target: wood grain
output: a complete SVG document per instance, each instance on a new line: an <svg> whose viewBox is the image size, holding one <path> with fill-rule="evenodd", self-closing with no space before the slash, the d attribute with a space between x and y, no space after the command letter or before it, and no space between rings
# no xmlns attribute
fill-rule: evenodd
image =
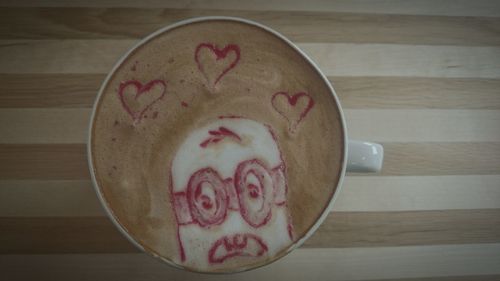
<svg viewBox="0 0 500 281"><path fill-rule="evenodd" d="M11 145L0 145L0 178L5 179L56 179L60 180L71 179L88 179L90 178L86 155L86 145L62 144L32 145L13 144Z"/></svg>
<svg viewBox="0 0 500 281"><path fill-rule="evenodd" d="M475 175L471 176L459 175L451 176L367 176L361 177L349 176L344 179L343 187L334 205L334 211L395 211L412 211L435 210L496 208L500 208L500 175Z"/></svg>
<svg viewBox="0 0 500 281"><path fill-rule="evenodd" d="M305 43L297 45L312 58L326 75L337 76L395 76L467 78L500 78L500 48L492 47L433 46L419 45L373 44L349 44L345 43L336 44Z"/></svg>
<svg viewBox="0 0 500 281"><path fill-rule="evenodd" d="M31 74L0 74L0 108L40 108L63 107L73 108L74 107L85 107L90 108L93 104L100 86L106 76L102 74L42 74L35 73Z"/></svg>
<svg viewBox="0 0 500 281"><path fill-rule="evenodd" d="M419 245L466 244L496 243L500 242L500 209L486 210L423 211L419 212L332 212L318 230L305 244L303 248L341 248ZM14 218L2 217L0 221L0 254L52 254L85 253L125 253L138 252L115 227L107 217L74 217Z"/></svg>
<svg viewBox="0 0 500 281"><path fill-rule="evenodd" d="M474 174L482 175L491 174L500 174L500 143L484 143L475 142L471 143L384 143L384 166L381 173L383 175L439 175Z"/></svg>
<svg viewBox="0 0 500 281"><path fill-rule="evenodd" d="M379 175L389 176L402 175L406 176L415 175L485 175L500 174L500 142L477 142L471 143L451 142L449 143L383 143L385 154L383 169ZM76 180L89 179L89 174L86 156L86 145L80 144L0 144L0 178L7 180L28 180L32 179L47 180Z"/></svg>
<svg viewBox="0 0 500 281"><path fill-rule="evenodd" d="M25 254L29 253L33 254L54 253L116 253L139 252L118 230L107 217L74 217L60 218L0 218L1 237L0 240L5 247L0 252L4 254Z"/></svg>
<svg viewBox="0 0 500 281"><path fill-rule="evenodd" d="M305 246L318 248L361 247L395 246L410 245L458 244L481 243L495 243L500 241L500 209L480 210L431 211L411 212L359 212L349 213L335 212L331 213L315 234L306 242Z"/></svg>
<svg viewBox="0 0 500 281"><path fill-rule="evenodd" d="M359 110L345 110L346 121L348 125L348 131L349 137L356 139L363 139L380 142L493 142L500 141L500 110L411 110L407 109L375 110L361 109Z"/></svg>
<svg viewBox="0 0 500 281"><path fill-rule="evenodd" d="M441 78L390 77L329 77L344 108L368 108L373 109L377 108L406 109L500 109L500 80L494 79Z"/></svg>
<svg viewBox="0 0 500 281"><path fill-rule="evenodd" d="M449 245L340 249L298 249L285 258L261 269L234 275L204 275L186 272L166 266L143 254L114 254L54 255L0 255L0 263L4 269L3 274L11 279L31 280L35 275L38 280L68 279L75 280L179 280L242 280L305 280L309 279L320 280L365 280L434 277L482 275L500 275L500 249L500 244L480 244L476 245Z"/></svg>
<svg viewBox="0 0 500 281"><path fill-rule="evenodd" d="M32 180L23 181L21 180L13 180L9 181L0 181L0 217L81 217L102 216L106 215L98 199L92 184L90 180L48 180L44 181Z"/></svg>
<svg viewBox="0 0 500 281"><path fill-rule="evenodd" d="M454 17L366 14L354 14L350 13L275 11L270 12L254 11L164 9L112 8L103 9L89 8L5 8L0 10L0 17L2 24L0 28L0 37L4 39L108 39L141 38L158 29L183 19L199 16L220 15L247 18L269 26L282 33L294 42L371 43L419 44L435 45L488 46L500 46L500 18Z"/></svg>
<svg viewBox="0 0 500 281"><path fill-rule="evenodd" d="M395 0L327 0L311 0L306 2L298 0L258 0L241 2L237 0L167 0L144 0L140 2L129 0L30 0L23 1L6 0L0 0L0 7L118 7L134 7L198 9L210 10L215 9L236 9L264 11L318 11L323 12L327 11L384 14L434 15L457 16L477 16L500 17L500 5L497 1L481 0L472 1L462 0L421 0L417 1Z"/></svg>
<svg viewBox="0 0 500 281"><path fill-rule="evenodd" d="M0 109L0 131L4 132L0 137L0 143L9 143L13 144L32 143L86 143L87 141L91 110L87 109L20 109Z"/></svg>
<svg viewBox="0 0 500 281"><path fill-rule="evenodd" d="M450 78L381 77L341 77L329 77L341 101L343 108L364 109L500 109L500 79ZM0 74L0 108L71 108L75 107L88 108L92 106L100 86L105 78L105 74Z"/></svg>
<svg viewBox="0 0 500 281"><path fill-rule="evenodd" d="M425 45L370 44L328 43L304 43L296 44L314 60L327 76L380 76L474 78L500 78L500 47L431 46ZM116 40L96 39L94 40L0 40L0 62L0 73L18 74L27 73L107 73L122 54L139 41L135 40Z"/></svg>

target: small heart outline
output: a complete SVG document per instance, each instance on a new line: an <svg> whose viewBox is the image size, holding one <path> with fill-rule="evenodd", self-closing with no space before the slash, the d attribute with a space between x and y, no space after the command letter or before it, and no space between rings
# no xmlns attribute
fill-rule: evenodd
<svg viewBox="0 0 500 281"><path fill-rule="evenodd" d="M273 94L271 100L271 104L274 109L289 122L290 131L294 132L299 124L307 115L313 107L315 103L311 96L305 92L299 92L293 95L288 94L288 92L281 91ZM280 96L284 96L287 100L289 105L294 109L297 104L298 100L304 97L306 97L308 100L307 106L302 110L297 120L291 120L291 117L286 114L286 112L281 111L275 103L276 99Z"/></svg>
<svg viewBox="0 0 500 281"><path fill-rule="evenodd" d="M228 44L222 49L217 48L214 43L201 43L196 47L195 54L195 58L194 58L199 70L200 70L209 83L209 78L204 69L202 64L199 60L199 55L200 51L204 48L208 48L210 51L216 55L216 61L222 59L226 58L230 52L234 52L236 56L235 57L234 61L229 64L217 77L212 85L214 86L221 80L223 76L236 66L240 59L240 49L238 45L234 44Z"/></svg>
<svg viewBox="0 0 500 281"><path fill-rule="evenodd" d="M149 83L143 84L136 80L129 80L125 82L120 83L118 94L120 100L123 107L127 113L131 116L134 121L138 121L143 118L144 113L165 96L166 92L166 83L162 80L157 79L147 82ZM142 108L135 111L131 109L125 100L124 94L124 90L131 85L134 86L136 92L134 98L136 100L141 96L145 94L150 93L151 88L158 84L162 86L162 90L160 95Z"/></svg>

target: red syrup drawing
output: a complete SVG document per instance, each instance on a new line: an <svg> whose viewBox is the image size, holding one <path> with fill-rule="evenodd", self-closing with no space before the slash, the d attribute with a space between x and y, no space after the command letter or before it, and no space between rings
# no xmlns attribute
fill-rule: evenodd
<svg viewBox="0 0 500 281"><path fill-rule="evenodd" d="M207 137L204 141L200 143L200 146L204 148L208 146L209 144L213 144L218 142L227 137L232 138L238 142L242 141L241 137L232 131L224 127L219 127L218 130L211 130L207 133L209 133L209 137Z"/></svg>
<svg viewBox="0 0 500 281"><path fill-rule="evenodd" d="M215 242L211 247L209 251L208 256L209 263L215 264L219 263L223 263L226 259L238 256L257 257L261 256L268 251L268 247L261 237L248 233L243 234L239 234L229 235L224 236Z"/></svg>
<svg viewBox="0 0 500 281"><path fill-rule="evenodd" d="M179 257L181 262L200 258L201 250L197 250L200 246L193 248L191 240L181 233L182 228L189 227L188 234L195 228L197 232L209 234L215 232L211 237L215 238L203 247L206 257L206 262L210 265L223 264L226 260L236 257L255 258L264 256L269 252L270 242L274 240L260 231L264 229L272 229L272 233L289 242L293 241L293 227L286 207L287 197L286 166L278 146L276 136L269 125L258 124L267 130L265 140L276 143L272 163L279 163L274 166L268 166L269 161L257 158L244 159L238 162L234 166L233 174L226 174L224 178L219 171L217 165L201 168L191 173L187 179L185 187L174 188L172 169L170 173L170 196L177 226L177 240L179 248ZM241 129L235 130L236 126L210 126L203 135L195 134L197 150L223 149L228 146L213 148L212 145L217 143L224 139L238 144L242 142ZM231 217L241 219L241 224L245 224L244 228L224 228L229 231L220 233L221 228ZM279 222L272 219L278 209L285 214ZM225 119L237 123L240 117L220 117L216 120ZM205 239L197 236L196 241ZM239 146L229 146L237 150ZM189 154L196 153L192 150ZM251 136L251 132L245 133Z"/></svg>
<svg viewBox="0 0 500 281"><path fill-rule="evenodd" d="M175 211L178 226L197 224L201 227L209 229L225 222L229 210L240 212L241 216L252 228L257 229L268 225L271 215L271 209L273 205L286 207L286 185L283 164L272 169L268 169L257 159L252 159L240 163L237 168L234 180L232 178L222 179L218 172L212 168L205 168L197 171L191 175L186 191L171 193L171 203ZM256 253L254 248L247 247L246 242L238 247L228 247L226 239L231 236L225 236L215 242L210 248L209 257L209 262L220 263L233 256L260 256L267 251L267 246L262 238L257 235L253 235L251 246L261 245ZM179 233L177 233L177 240L179 244L181 261L185 261L185 251ZM222 245L226 248L227 254L215 257L216 250ZM288 222L286 234L292 239L292 226ZM250 175L258 179L258 184L248 181ZM236 235L243 235L245 241L249 238L248 234L235 234ZM248 202L253 201L253 208ZM211 192L206 192L207 188Z"/></svg>
<svg viewBox="0 0 500 281"><path fill-rule="evenodd" d="M212 43L200 43L195 50L194 58L196 63L199 70L204 76L210 86L214 86L232 69L237 65L240 59L240 49L238 45L234 44L227 44L223 49L218 48ZM215 60L201 60L201 54L203 50L207 50L215 55ZM224 65L221 67L216 67L216 63L221 63ZM234 54L232 61L229 56L230 54Z"/></svg>
<svg viewBox="0 0 500 281"><path fill-rule="evenodd" d="M271 103L274 109L281 115L286 119L289 124L289 130L294 133L297 127L307 115L314 105L314 101L310 95L304 92L300 92L293 95L291 95L286 92L276 92L271 99Z"/></svg>
<svg viewBox="0 0 500 281"><path fill-rule="evenodd" d="M131 117L136 122L140 121L143 118L146 111L165 96L166 92L166 83L162 80L152 80L145 84L143 84L136 80L130 80L121 83L118 92L118 96L124 109Z"/></svg>

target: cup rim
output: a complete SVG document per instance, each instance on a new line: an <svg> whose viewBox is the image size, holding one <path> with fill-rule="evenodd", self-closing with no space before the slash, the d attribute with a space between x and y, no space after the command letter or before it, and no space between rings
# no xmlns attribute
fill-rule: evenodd
<svg viewBox="0 0 500 281"><path fill-rule="evenodd" d="M122 235L126 237L132 244L143 252L173 267L196 273L221 274L244 272L269 265L281 259L288 254L298 248L315 233L318 228L324 221L333 208L333 205L337 198L341 190L346 172L348 151L348 142L347 129L345 121L345 116L336 93L332 85L325 75L314 61L303 51L290 40L279 32L267 26L257 22L239 17L219 16L204 16L185 19L163 27L151 33L137 42L123 54L108 73L99 90L93 104L88 131L87 144L87 159L91 177L91 181L100 203L109 218ZM334 191L327 205L321 214L302 237L281 251L268 262L247 267L239 267L225 271L218 271L214 272L199 270L181 265L152 251L148 250L135 239L121 224L115 216L112 209L106 200L97 182L94 167L92 155L92 135L95 116L99 102L106 86L116 71L129 56L137 49L152 39L162 34L178 27L198 22L211 21L217 21L222 20L244 23L260 28L274 35L286 43L304 58L313 68L321 78L328 88L333 97L337 107L343 135L343 157L338 181Z"/></svg>

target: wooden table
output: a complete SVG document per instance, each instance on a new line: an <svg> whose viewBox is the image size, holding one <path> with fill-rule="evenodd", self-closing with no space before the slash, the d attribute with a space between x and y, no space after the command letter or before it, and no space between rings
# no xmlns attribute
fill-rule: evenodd
<svg viewBox="0 0 500 281"><path fill-rule="evenodd" d="M0 131L0 280L180 280L187 279L214 280L368 280L389 279L422 280L500 280L500 3L492 1L405 1L401 0L351 1L291 1L284 4L276 0L240 1L88 0L67 1L57 0L2 0L0 4ZM387 153L382 174L369 176L348 176L333 212L313 237L300 249L276 263L262 269L232 276L208 276L183 272L161 264L139 252L117 232L99 205L89 179L85 146L90 109L98 88L115 61L140 38L163 26L178 20L201 15L227 15L249 18L273 27L295 42L316 61L333 82L345 109L351 137L382 142Z"/></svg>

